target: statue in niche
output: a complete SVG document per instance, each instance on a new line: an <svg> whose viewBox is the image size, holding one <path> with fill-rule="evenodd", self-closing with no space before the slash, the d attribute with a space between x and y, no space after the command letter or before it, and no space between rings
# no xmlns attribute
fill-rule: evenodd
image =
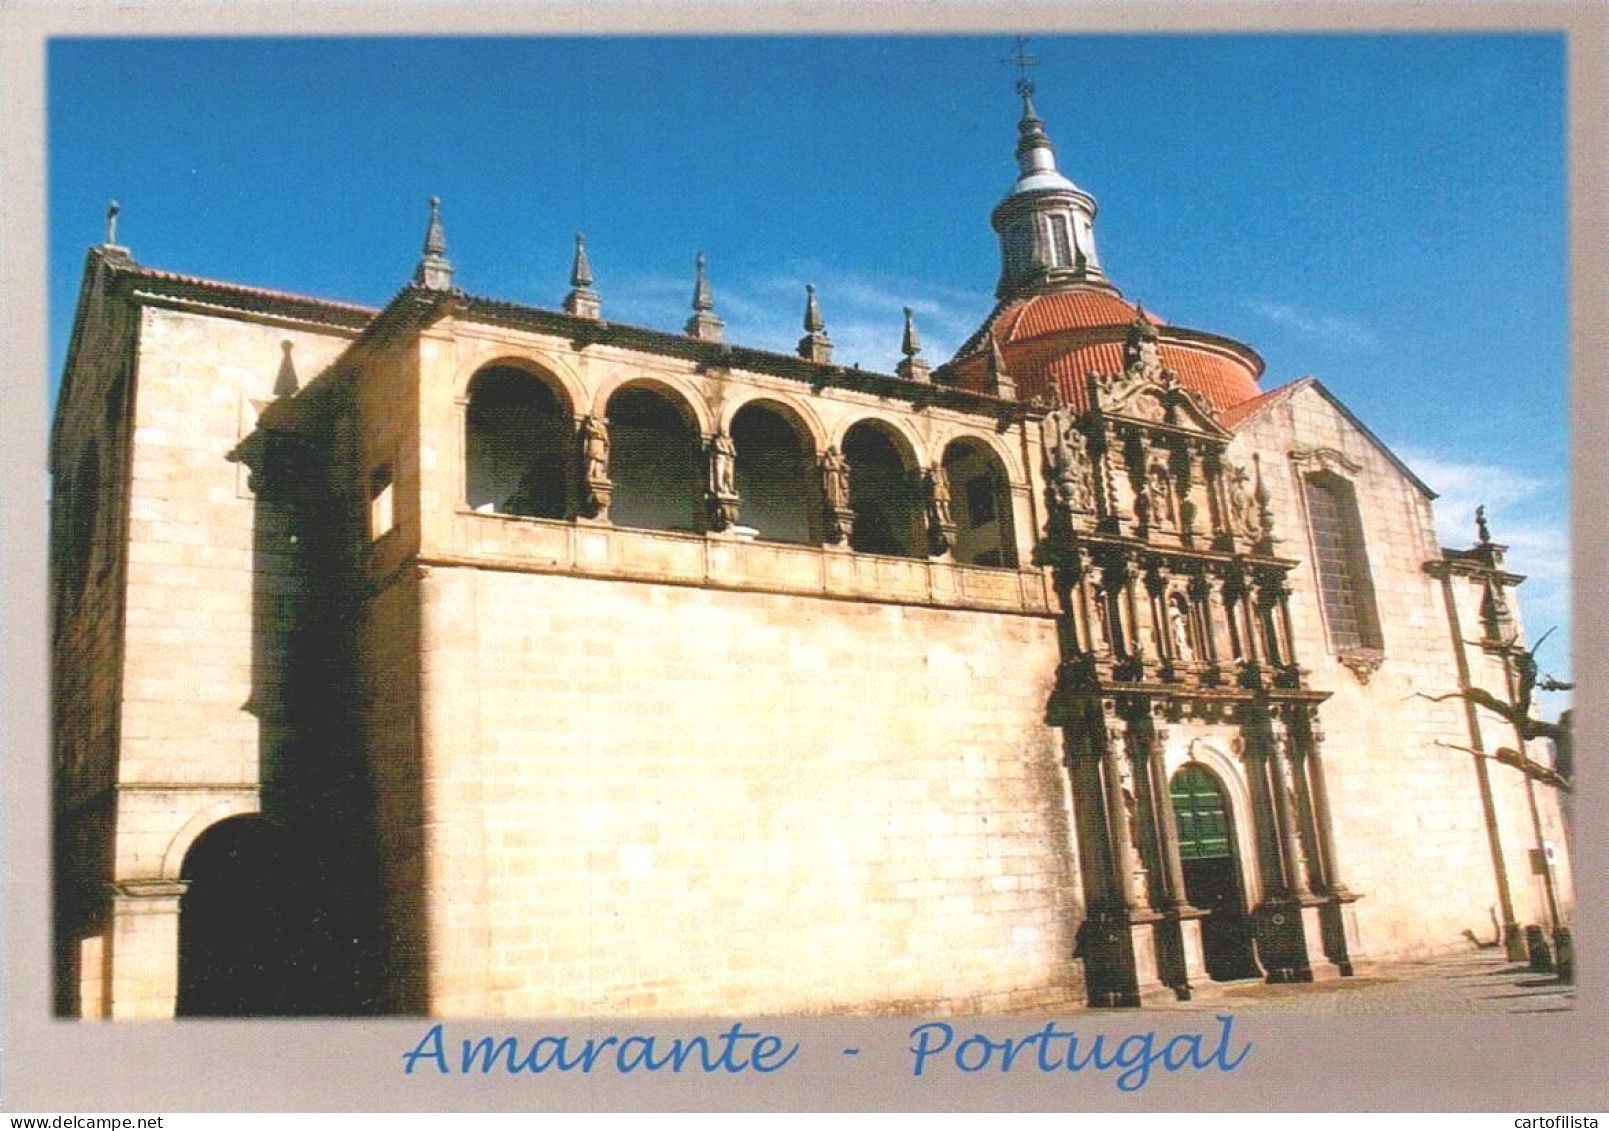
<svg viewBox="0 0 1609 1131"><path fill-rule="evenodd" d="M934 463L924 476L927 498L928 514L931 525L941 528L954 526L951 506L952 496L948 476L940 463Z"/></svg>
<svg viewBox="0 0 1609 1131"><path fill-rule="evenodd" d="M829 446L822 458L821 468L824 494L829 508L841 511L848 509L850 497L849 478L850 469L846 460L835 446Z"/></svg>
<svg viewBox="0 0 1609 1131"><path fill-rule="evenodd" d="M711 440L710 450L711 470L711 491L719 496L736 496L735 469L736 449L731 437L725 431L718 431Z"/></svg>
<svg viewBox="0 0 1609 1131"><path fill-rule="evenodd" d="M1167 611L1168 621L1174 656L1180 660L1191 661L1195 658L1190 638L1189 613L1182 596L1175 594L1169 599Z"/></svg>
<svg viewBox="0 0 1609 1131"><path fill-rule="evenodd" d="M1174 513L1170 478L1166 465L1160 461L1153 461L1149 467L1146 484L1149 521L1155 525L1170 524L1174 523Z"/></svg>
<svg viewBox="0 0 1609 1131"><path fill-rule="evenodd" d="M1229 489L1230 501L1231 523L1233 530L1255 540L1263 533L1261 517L1249 485L1250 477L1243 467L1234 467Z"/></svg>

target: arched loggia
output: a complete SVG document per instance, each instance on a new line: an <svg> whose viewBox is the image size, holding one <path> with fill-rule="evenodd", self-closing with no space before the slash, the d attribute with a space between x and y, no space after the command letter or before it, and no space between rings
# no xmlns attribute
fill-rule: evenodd
<svg viewBox="0 0 1609 1131"><path fill-rule="evenodd" d="M569 471L573 444L570 408L552 385L527 371L510 365L493 365L478 372L469 384L466 418L466 501L471 508L483 512L547 518L564 518L569 510Z"/></svg>
<svg viewBox="0 0 1609 1131"><path fill-rule="evenodd" d="M806 544L819 541L819 528L815 456L803 432L782 412L764 403L750 403L741 407L732 419L731 436L736 450L735 469L737 490L741 500L741 525L754 529L759 540Z"/></svg>
<svg viewBox="0 0 1609 1131"><path fill-rule="evenodd" d="M849 429L843 442L843 454L850 468L850 505L855 517L849 543L856 551L914 558L926 556L919 488L919 474L913 455L904 444L879 425L863 420Z"/></svg>

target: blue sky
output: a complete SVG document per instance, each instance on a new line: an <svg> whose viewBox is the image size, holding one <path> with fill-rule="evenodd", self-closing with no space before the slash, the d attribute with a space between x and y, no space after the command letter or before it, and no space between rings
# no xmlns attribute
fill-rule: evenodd
<svg viewBox="0 0 1609 1131"><path fill-rule="evenodd" d="M55 40L48 73L52 387L58 382L85 246L100 239L107 198L122 202L119 241L150 266L325 297L382 305L408 277L418 256L429 195L440 195L457 283L476 294L556 307L566 290L573 231L584 230L607 318L674 330L687 318L694 251L705 251L729 340L788 352L800 334L804 282L815 282L839 360L888 371L898 358L901 305L914 306L930 360L942 361L990 309L998 256L987 214L1011 183L1017 107L1007 37L248 40ZM1531 635L1559 624L1541 657L1544 671L1568 671L1568 340L1565 43L1560 35L1036 36L1038 105L1066 173L1098 199L1101 258L1114 283L1166 319L1247 341L1269 362L1264 388L1317 375L1435 488L1443 543L1468 544L1475 503L1484 501L1518 571Z"/></svg>

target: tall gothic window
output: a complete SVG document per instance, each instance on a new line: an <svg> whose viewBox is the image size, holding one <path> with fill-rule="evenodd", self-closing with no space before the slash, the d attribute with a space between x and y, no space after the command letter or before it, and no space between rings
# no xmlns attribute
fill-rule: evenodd
<svg viewBox="0 0 1609 1131"><path fill-rule="evenodd" d="M1351 483L1334 475L1324 473L1308 476L1304 481L1320 594L1332 648L1338 652L1381 648L1383 643L1359 512Z"/></svg>

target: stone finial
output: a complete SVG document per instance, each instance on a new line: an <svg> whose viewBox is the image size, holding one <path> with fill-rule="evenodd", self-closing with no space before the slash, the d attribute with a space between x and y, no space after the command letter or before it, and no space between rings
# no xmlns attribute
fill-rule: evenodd
<svg viewBox="0 0 1609 1131"><path fill-rule="evenodd" d="M1261 537L1258 545L1272 547L1275 540L1273 533L1273 518L1271 506L1271 494L1262 476L1260 454L1253 452L1254 472L1253 499L1256 505Z"/></svg>
<svg viewBox="0 0 1609 1131"><path fill-rule="evenodd" d="M823 364L830 364L832 356L832 343L825 331L825 324L816 297L815 286L806 283L807 299L803 325L807 333L798 343L798 354L807 360Z"/></svg>
<svg viewBox="0 0 1609 1131"><path fill-rule="evenodd" d="M106 237L104 242L106 246L116 246L116 224L118 215L120 211L120 204L115 200L109 200L106 218Z"/></svg>
<svg viewBox="0 0 1609 1131"><path fill-rule="evenodd" d="M570 282L572 289L564 299L563 308L567 313L580 317L595 319L601 317L601 297L591 287L593 277L587 253L584 233L576 232L575 237L575 249Z"/></svg>
<svg viewBox="0 0 1609 1131"><path fill-rule="evenodd" d="M1478 540L1477 544L1482 547L1491 544L1492 539L1484 505L1478 505L1475 512L1475 520L1477 528Z"/></svg>
<svg viewBox="0 0 1609 1131"><path fill-rule="evenodd" d="M713 342L721 342L724 324L714 313L714 303L707 276L705 255L701 252L695 256L695 284L692 299L693 314L686 324L685 332L693 338Z"/></svg>
<svg viewBox="0 0 1609 1131"><path fill-rule="evenodd" d="M273 390L275 397L289 396L297 393L299 386L299 380L293 357L294 343L287 338L281 342L282 358Z"/></svg>
<svg viewBox="0 0 1609 1131"><path fill-rule="evenodd" d="M823 332L826 327L816 297L815 287L811 284L806 284L807 300L803 324L805 330L813 334Z"/></svg>
<svg viewBox="0 0 1609 1131"><path fill-rule="evenodd" d="M914 323L912 307L907 306L903 308L904 314L904 327L901 347L903 359L896 367L896 373L907 380L926 382L930 381L930 370L926 361L921 358L921 342Z"/></svg>
<svg viewBox="0 0 1609 1131"><path fill-rule="evenodd" d="M989 349L987 357L986 379L985 392L1003 399L1015 399L1017 394L1014 380L1006 370L1004 358L997 338L991 330L989 337Z"/></svg>
<svg viewBox="0 0 1609 1131"><path fill-rule="evenodd" d="M429 198L429 219L422 250L423 254L415 273L414 281L416 285L433 290L447 290L451 288L452 267L446 256L447 245L440 216L440 197Z"/></svg>

